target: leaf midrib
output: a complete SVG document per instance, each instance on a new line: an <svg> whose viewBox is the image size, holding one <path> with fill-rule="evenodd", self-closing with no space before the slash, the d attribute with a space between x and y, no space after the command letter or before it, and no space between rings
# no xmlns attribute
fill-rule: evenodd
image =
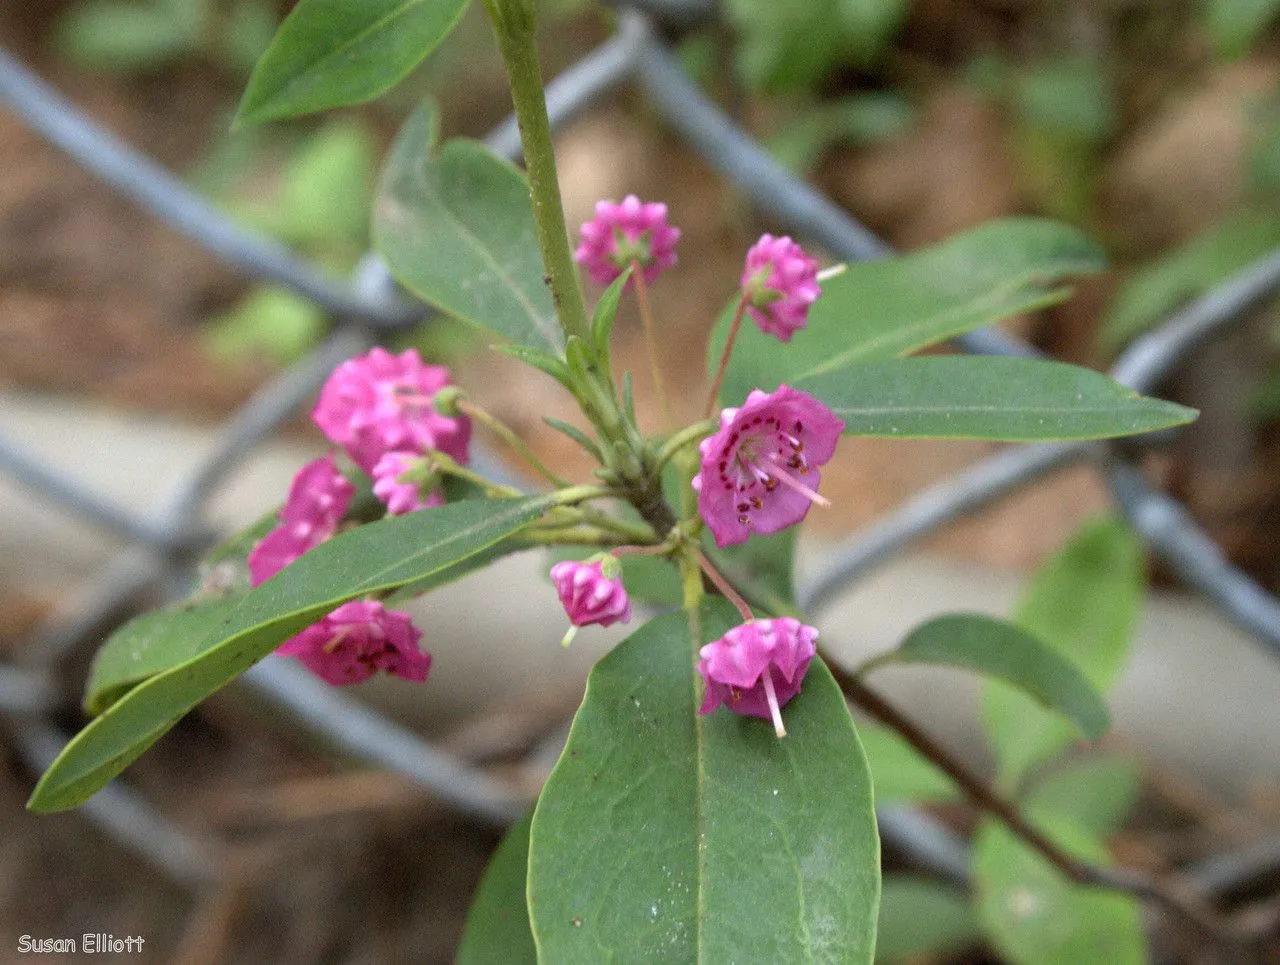
<svg viewBox="0 0 1280 965"><path fill-rule="evenodd" d="M304 65L297 71L289 75L285 81L278 88L279 93L275 99L286 99L290 95L300 79L347 53L350 49L363 43L373 34L381 31L390 23L406 15L411 8L424 5L425 0L406 0L406 2L393 9L369 26L323 56Z"/></svg>
<svg viewBox="0 0 1280 965"><path fill-rule="evenodd" d="M559 347L554 336L558 329L549 324L536 310L529 298L518 286L509 272L501 266L483 244L444 202L441 196L428 193L427 196L443 214L448 222L461 236L468 245L491 269L502 281L504 285L513 295L532 323L533 327L551 348L558 349ZM427 178L422 178L424 188L428 187Z"/></svg>

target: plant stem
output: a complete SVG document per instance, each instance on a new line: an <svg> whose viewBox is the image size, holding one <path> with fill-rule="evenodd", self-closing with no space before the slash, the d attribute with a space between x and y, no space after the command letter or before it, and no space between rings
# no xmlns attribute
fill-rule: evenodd
<svg viewBox="0 0 1280 965"><path fill-rule="evenodd" d="M714 379L710 389L704 412L704 418L709 418L713 412L726 371L727 367L748 303L748 298L745 292L741 296L732 319L730 328Z"/></svg>
<svg viewBox="0 0 1280 965"><path fill-rule="evenodd" d="M647 285L642 268L638 262L632 261L631 278L634 286L642 323L655 393L659 400L664 427L671 426L671 416L669 404L657 351L657 344Z"/></svg>
<svg viewBox="0 0 1280 965"><path fill-rule="evenodd" d="M701 569L712 583L735 607L746 622L754 621L755 617L748 605L742 597L707 558L696 546L691 546L690 550Z"/></svg>
<svg viewBox="0 0 1280 965"><path fill-rule="evenodd" d="M532 450L511 428L484 409L468 399L459 399L456 405L459 411L484 425L504 440L509 445L523 456L526 461L541 475L555 487L566 487L570 484L550 470L537 456Z"/></svg>
<svg viewBox="0 0 1280 965"><path fill-rule="evenodd" d="M849 701L879 721L895 730L923 756L949 776L975 806L997 817L1020 839L1044 858L1066 877L1077 884L1115 889L1158 902L1214 937L1235 941L1247 940L1248 936L1194 897L1174 890L1136 871L1098 867L1069 854L1024 818L1013 803L1001 797L977 776L957 761L918 726L858 678L841 667L819 647L819 653Z"/></svg>
<svg viewBox="0 0 1280 965"><path fill-rule="evenodd" d="M694 424L679 431L666 440L658 451L654 461L654 473L660 472L671 459L683 448L698 441L714 432L718 426L717 421L708 419Z"/></svg>
<svg viewBox="0 0 1280 965"><path fill-rule="evenodd" d="M536 18L530 0L486 0L486 6L507 68L530 188L538 239L559 321L566 335L589 339L589 323L570 248L559 188L553 143L547 111L536 42Z"/></svg>

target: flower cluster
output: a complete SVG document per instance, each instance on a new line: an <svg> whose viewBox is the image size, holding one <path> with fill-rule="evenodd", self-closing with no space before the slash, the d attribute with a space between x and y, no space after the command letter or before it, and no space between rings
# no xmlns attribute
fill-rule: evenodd
<svg viewBox="0 0 1280 965"><path fill-rule="evenodd" d="M742 405L721 410L719 430L700 442L700 466L692 480L699 514L719 548L744 543L752 533L771 534L803 521L812 504L829 505L818 493L821 466L831 459L844 424L823 402L783 384L774 391L751 390ZM793 619L759 620L702 555L693 550L705 572L740 610L746 622L702 649L698 669L707 683L701 714L725 705L735 712L771 720L780 737L785 734L779 709L797 694L815 652L816 630ZM748 251L740 281L739 299L707 404L711 414L744 316L750 316L761 331L786 343L808 323L809 310L820 294L818 262L790 238L765 234ZM680 233L667 224L667 207L628 195L621 204L599 201L595 218L583 225L575 257L599 284L608 284L630 265L639 265L646 283L675 263L674 246ZM612 556L583 563L558 563L550 573L573 627L594 623L604 625L629 619L632 610Z"/></svg>
<svg viewBox="0 0 1280 965"><path fill-rule="evenodd" d="M794 333L806 325L809 308L821 293L817 278L818 262L787 236L778 238L766 233L748 252L741 280L741 286L748 312L762 331L775 336L785 343L790 341Z"/></svg>
<svg viewBox="0 0 1280 965"><path fill-rule="evenodd" d="M330 440L343 448L355 464L373 478L373 491L393 516L439 504L443 500L420 457L430 450L440 450L459 462L467 462L471 423L465 418L441 415L433 406L434 396L451 381L446 367L426 365L414 349L395 355L376 347L366 355L345 361L335 370L321 390L312 418ZM332 685L361 682L380 670L415 682L426 680L432 658L418 647L421 633L404 613L388 610L378 601L351 601L278 647L276 652L294 657ZM256 586L335 534L354 494L354 486L339 470L332 453L305 465L295 476L278 524L251 550L248 560L251 583Z"/></svg>
<svg viewBox="0 0 1280 965"><path fill-rule="evenodd" d="M342 447L359 467L374 478L376 492L394 515L436 504L441 500L407 493L400 480L415 460L429 450L439 450L461 464L468 461L471 427L469 419L442 415L433 406L434 395L450 383L448 368L426 364L413 348L396 355L376 346L367 355L345 361L335 370L323 388L311 416L330 440Z"/></svg>
<svg viewBox="0 0 1280 965"><path fill-rule="evenodd" d="M582 264L596 283L607 286L634 263L640 265L645 282L653 282L661 272L675 265L677 259L675 248L681 232L667 223L667 208L666 204L641 202L635 195L629 195L620 203L605 200L597 203L595 218L581 226L581 242L574 254L575 260Z"/></svg>
<svg viewBox="0 0 1280 965"><path fill-rule="evenodd" d="M336 531L354 493L354 487L338 469L333 454L306 463L294 477L284 506L279 514L280 524L269 532L250 552L247 560L252 586L260 584L308 551L329 539Z"/></svg>

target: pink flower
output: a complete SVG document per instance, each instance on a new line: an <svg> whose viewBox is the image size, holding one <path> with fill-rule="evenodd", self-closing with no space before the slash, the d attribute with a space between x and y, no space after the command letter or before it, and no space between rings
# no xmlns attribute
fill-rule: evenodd
<svg viewBox="0 0 1280 965"><path fill-rule="evenodd" d="M752 532L770 534L804 520L812 502L829 505L816 491L821 478L817 467L830 460L845 424L817 399L784 385L771 394L753 389L742 407L722 410L720 431L700 443L701 467L692 484L698 495L698 509L720 547L744 542Z"/></svg>
<svg viewBox="0 0 1280 965"><path fill-rule="evenodd" d="M354 486L338 471L333 454L306 463L294 477L286 502L279 515L281 523L256 544L248 556L251 584L257 586L308 551L332 537L354 494Z"/></svg>
<svg viewBox="0 0 1280 965"><path fill-rule="evenodd" d="M420 458L418 454L413 452L395 451L383 455L373 469L373 494L385 504L390 515L398 515L440 505L445 501L439 488L432 488L426 498L422 498L423 480L412 480L402 481L401 476L413 469Z"/></svg>
<svg viewBox="0 0 1280 965"><path fill-rule="evenodd" d="M667 223L667 205L660 203L643 203L634 195L629 195L620 203L600 200L596 206L596 217L581 226L581 243L574 253L575 260L584 265L594 281L605 286L615 280L634 260L642 266L645 282L653 282L662 271L676 264L675 247L681 232Z"/></svg>
<svg viewBox="0 0 1280 965"><path fill-rule="evenodd" d="M706 693L698 713L707 715L723 704L735 713L772 720L779 737L786 736L779 711L800 691L803 679L816 652L817 630L792 618L752 620L732 629L720 639L701 648L697 669L706 681Z"/></svg>
<svg viewBox="0 0 1280 965"><path fill-rule="evenodd" d="M788 237L775 238L765 233L748 252L741 281L742 290L748 299L747 310L761 330L788 343L794 333L805 326L810 305L817 299L820 289L817 279L818 261L805 253L802 248Z"/></svg>
<svg viewBox="0 0 1280 965"><path fill-rule="evenodd" d="M386 610L379 601L353 601L342 605L321 620L296 635L276 649L279 654L296 657L315 674L334 686L355 683L371 678L378 669L414 682L425 682L431 666L431 656L419 649L420 632L405 613Z"/></svg>
<svg viewBox="0 0 1280 965"><path fill-rule="evenodd" d="M606 627L618 622L628 623L632 615L632 607L620 577L620 565L615 557L605 556L588 562L566 561L555 564L550 571L550 577L555 585L561 602L573 626L562 642L566 647L579 627L594 624ZM611 572L606 574L606 565Z"/></svg>
<svg viewBox="0 0 1280 965"><path fill-rule="evenodd" d="M436 411L432 403L435 393L451 382L447 367L425 364L414 348L396 356L377 346L366 355L348 360L336 368L322 389L311 417L330 439L344 447L355 463L371 474L381 458L388 452L442 450L460 463L467 463L471 426L466 417L447 417Z"/></svg>

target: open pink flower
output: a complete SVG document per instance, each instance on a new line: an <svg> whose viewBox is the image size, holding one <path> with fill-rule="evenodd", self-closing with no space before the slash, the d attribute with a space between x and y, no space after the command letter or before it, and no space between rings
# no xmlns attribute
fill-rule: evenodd
<svg viewBox="0 0 1280 965"><path fill-rule="evenodd" d="M706 681L706 693L698 713L709 714L722 705L737 713L773 721L779 737L786 735L779 712L800 690L803 679L816 652L817 630L792 618L752 620L732 629L720 639L701 647L697 669Z"/></svg>
<svg viewBox="0 0 1280 965"><path fill-rule="evenodd" d="M676 263L675 247L681 232L667 223L667 205L660 203L643 203L634 195L629 195L620 203L604 200L597 202L595 218L581 226L581 242L574 254L575 260L583 264L596 284L607 285L617 278L633 261L641 265L645 282L653 282L659 274Z"/></svg>
<svg viewBox="0 0 1280 965"><path fill-rule="evenodd" d="M821 293L817 279L818 261L805 253L801 247L786 236L777 238L766 233L748 252L741 280L742 289L748 300L747 310L760 329L788 343L794 333L806 325L809 308Z"/></svg>
<svg viewBox="0 0 1280 965"><path fill-rule="evenodd" d="M430 670L431 656L419 649L420 632L405 613L387 610L377 601L353 601L342 605L321 620L296 635L277 648L277 653L295 657L318 676L333 685L355 684L371 677L379 670L416 682L425 682Z"/></svg>
<svg viewBox="0 0 1280 965"><path fill-rule="evenodd" d="M265 581L305 553L332 536L346 511L354 492L354 486L338 471L333 455L329 454L304 465L294 477L286 502L279 515L282 522L256 544L247 557L251 583L255 586Z"/></svg>
<svg viewBox="0 0 1280 965"><path fill-rule="evenodd" d="M693 481L700 513L720 547L744 542L752 532L771 534L803 520L812 503L828 504L816 491L820 481L819 467L830 459L845 424L816 398L782 384L773 394L753 389L742 407L722 410L720 431L701 442L701 469Z"/></svg>
<svg viewBox="0 0 1280 965"><path fill-rule="evenodd" d="M576 626L597 625L607 627L617 622L626 623L631 619L632 607L622 582L617 574L605 575L605 559L597 559L591 562L565 561L555 564L549 573L571 623ZM618 566L617 561L613 559L611 568Z"/></svg>
<svg viewBox="0 0 1280 965"><path fill-rule="evenodd" d="M398 515L440 505L444 502L444 496L438 488L431 489L425 499L422 495L422 482L413 480L401 480L404 474L414 468L415 463L421 458L417 453L398 451L388 453L381 457L372 472L374 495L387 506L390 515Z"/></svg>
<svg viewBox="0 0 1280 965"><path fill-rule="evenodd" d="M409 349L397 356L377 346L364 356L347 360L335 369L322 389L311 417L330 439L344 447L352 459L369 474L388 452L439 449L461 463L467 463L471 426L468 418L443 416L432 406L435 393L451 382L447 367L425 364L415 349Z"/></svg>

